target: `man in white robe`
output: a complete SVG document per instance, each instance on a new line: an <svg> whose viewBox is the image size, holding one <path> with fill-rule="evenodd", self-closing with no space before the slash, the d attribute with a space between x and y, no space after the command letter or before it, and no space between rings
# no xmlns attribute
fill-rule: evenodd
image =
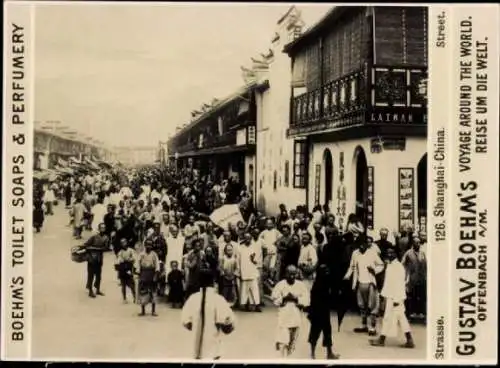
<svg viewBox="0 0 500 368"><path fill-rule="evenodd" d="M153 201L155 198L159 200L158 201L159 203L162 197L162 194L155 189L151 192L150 197L150 199Z"/></svg>
<svg viewBox="0 0 500 368"><path fill-rule="evenodd" d="M170 266L172 261L177 261L179 265L182 265L183 257L183 251L184 247L185 239L180 233L179 235L179 228L175 225L171 225L169 234L167 235L166 240L168 248L166 264L165 264L167 276L170 271Z"/></svg>
<svg viewBox="0 0 500 368"><path fill-rule="evenodd" d="M96 228L99 224L104 222L104 216L108 213L106 205L104 205L103 200L99 199L98 198L98 202L93 206L91 210L92 216L92 225Z"/></svg>
<svg viewBox="0 0 500 368"><path fill-rule="evenodd" d="M304 233L302 239L302 244L299 257L298 264L300 276L302 281L310 293L315 277L315 271L318 261L317 253L316 249L312 244L311 239L311 235L308 233Z"/></svg>
<svg viewBox="0 0 500 368"><path fill-rule="evenodd" d="M287 357L293 353L302 322L304 309L310 305L310 294L303 282L296 280L298 272L297 268L293 265L289 265L286 270L286 278L277 283L272 292L272 299L275 305L279 307L278 318L278 324L276 334L276 347L281 353L282 357Z"/></svg>
<svg viewBox="0 0 500 368"><path fill-rule="evenodd" d="M239 255L238 260L241 280L240 295L240 305L249 311L251 307L257 312L262 312L260 305L260 295L258 283L259 273L257 266L258 266L258 251L252 246L252 237L249 233L245 233L243 242L239 248Z"/></svg>
<svg viewBox="0 0 500 368"><path fill-rule="evenodd" d="M162 212L161 215L161 226L160 231L165 235L163 236L168 237L170 235L170 231L171 227L170 217L169 213L165 212Z"/></svg>
<svg viewBox="0 0 500 368"><path fill-rule="evenodd" d="M141 186L141 188L145 196L149 199L151 192L151 186L149 184L145 184Z"/></svg>
<svg viewBox="0 0 500 368"><path fill-rule="evenodd" d="M182 323L185 328L193 332L193 344L194 350L193 358L198 359L217 360L221 358L222 352L222 335L229 333L234 329L235 317L228 302L220 295L216 291L213 286L213 277L209 271L206 270L200 273L201 290L191 295L186 302L182 310Z"/></svg>
<svg viewBox="0 0 500 368"><path fill-rule="evenodd" d="M44 193L43 197L43 201L46 207L46 215L53 215L53 204L56 199L56 197L53 189L49 186L47 186Z"/></svg>
<svg viewBox="0 0 500 368"><path fill-rule="evenodd" d="M129 198L129 199L133 197L133 194L131 188L127 186L123 186L120 190L119 192L120 198L121 200L125 200L125 197Z"/></svg>
<svg viewBox="0 0 500 368"><path fill-rule="evenodd" d="M405 281L406 277L404 268L397 258L395 249L389 247L387 254L388 263L385 272L385 281L381 293L386 302L386 307L382 324L381 334L377 340L370 340L371 345L376 346L385 346L386 337L392 337L397 336L397 332L398 324L404 333L406 338L406 343L401 347L408 348L414 348L415 346L411 332L410 326L405 314L406 285Z"/></svg>
<svg viewBox="0 0 500 368"><path fill-rule="evenodd" d="M263 270L264 275L263 276L265 280L273 278L277 259L277 241L281 238L282 234L277 230L274 223L272 219L266 219L266 229L261 232L260 237L262 241L264 253Z"/></svg>
<svg viewBox="0 0 500 368"><path fill-rule="evenodd" d="M159 201L163 204L164 203L170 207L171 205L171 201L169 195L168 196L167 191L164 187L162 190L161 196L161 200Z"/></svg>

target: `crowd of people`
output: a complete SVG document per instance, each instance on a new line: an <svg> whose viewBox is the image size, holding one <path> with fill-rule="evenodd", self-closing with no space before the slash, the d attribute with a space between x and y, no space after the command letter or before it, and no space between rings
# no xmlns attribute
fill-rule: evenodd
<svg viewBox="0 0 500 368"><path fill-rule="evenodd" d="M305 312L310 322L309 342L313 359L321 332L328 360L339 357L334 353L330 317L331 309L359 309L360 325L354 332L380 337L370 340L373 346L384 346L386 337L395 335L398 324L407 337L404 347L413 348L414 344L408 319L425 319L426 303L426 234L409 228L393 231L381 229L378 234L370 234L355 214L350 215L344 228L339 227L335 217L326 206L316 206L310 213L305 205L290 209L282 203L275 216L267 216L253 207L252 193L236 179L216 181L209 177L201 177L196 170L174 170L149 167L141 169L116 169L68 177L35 188L33 221L36 231L42 231L44 216L51 215L54 202L63 201L68 209L75 239L81 239L85 230L93 233L80 248L87 253L87 288L89 297L102 296L101 279L104 251L114 251L116 269L124 302L128 302L127 291L141 308L139 315L144 317L148 304L154 317L158 299L165 299L174 308L183 308L183 325L193 330L193 306L202 291L205 298L207 288L214 291L230 306L229 310L239 310L258 313L266 306L264 300L269 299L278 307L278 326L276 336L276 347L284 357L293 352L302 316ZM226 204L238 204L243 220L222 227L212 221L209 214ZM225 309L225 321L233 321L232 314ZM214 309L221 302L213 302Z"/></svg>

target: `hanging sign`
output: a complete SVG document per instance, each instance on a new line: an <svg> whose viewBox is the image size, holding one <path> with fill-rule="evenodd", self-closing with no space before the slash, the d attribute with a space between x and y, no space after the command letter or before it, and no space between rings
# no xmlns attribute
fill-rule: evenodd
<svg viewBox="0 0 500 368"><path fill-rule="evenodd" d="M399 188L399 229L403 229L409 226L414 227L414 168L399 168L398 186Z"/></svg>
<svg viewBox="0 0 500 368"><path fill-rule="evenodd" d="M374 167L369 165L367 169L368 171L367 196L367 214L366 218L367 222L367 228L373 231L374 227Z"/></svg>
<svg viewBox="0 0 500 368"><path fill-rule="evenodd" d="M320 203L320 190L321 170L321 165L319 164L318 163L315 167L315 205L319 205Z"/></svg>

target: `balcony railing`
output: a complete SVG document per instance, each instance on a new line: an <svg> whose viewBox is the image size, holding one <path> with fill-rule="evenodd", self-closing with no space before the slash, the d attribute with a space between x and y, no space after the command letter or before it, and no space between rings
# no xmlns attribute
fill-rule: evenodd
<svg viewBox="0 0 500 368"><path fill-rule="evenodd" d="M399 67L375 66L368 70L368 74L364 71L358 71L326 84L319 88L291 98L291 109L290 130L296 132L310 132L321 131L326 129L347 127L367 122L407 123L426 124L426 111L427 107L425 83L427 76L426 68L409 66ZM390 116L389 120L385 116Z"/></svg>
<svg viewBox="0 0 500 368"><path fill-rule="evenodd" d="M205 149L222 147L236 145L237 138L236 140L237 135L236 131L232 131L219 136L208 137L204 138L203 143L200 149Z"/></svg>
<svg viewBox="0 0 500 368"><path fill-rule="evenodd" d="M216 148L233 146L237 146L237 131L231 131L219 136L208 137L204 137L204 138L201 146L198 142L193 142L179 146L175 151L179 153L183 153L196 151Z"/></svg>
<svg viewBox="0 0 500 368"><path fill-rule="evenodd" d="M333 120L338 119L347 114L358 111L364 108L366 101L366 78L364 72L360 71L347 75L340 79L328 83L319 88L296 97L292 98L291 102L292 106L292 113L291 126L296 127L313 123L325 119Z"/></svg>

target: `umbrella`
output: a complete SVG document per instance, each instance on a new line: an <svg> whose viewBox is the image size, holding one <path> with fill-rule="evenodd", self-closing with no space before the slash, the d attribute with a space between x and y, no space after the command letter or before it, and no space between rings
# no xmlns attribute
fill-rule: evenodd
<svg viewBox="0 0 500 368"><path fill-rule="evenodd" d="M211 221L216 225L222 228L226 228L229 223L235 224L240 221L244 221L242 216L238 204L228 204L221 207L217 209L209 216Z"/></svg>
<svg viewBox="0 0 500 368"><path fill-rule="evenodd" d="M340 331L341 324L348 309L349 305L349 301L352 291L351 284L351 280L343 280L339 289L337 309L338 331Z"/></svg>

